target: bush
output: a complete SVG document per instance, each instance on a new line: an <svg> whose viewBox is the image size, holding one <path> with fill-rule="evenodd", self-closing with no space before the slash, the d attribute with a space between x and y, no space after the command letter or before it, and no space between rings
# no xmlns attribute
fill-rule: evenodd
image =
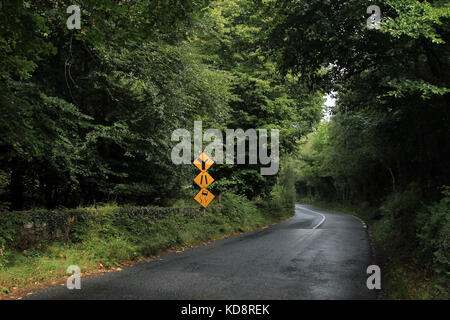
<svg viewBox="0 0 450 320"><path fill-rule="evenodd" d="M277 183L272 190L269 198L267 202L266 208L269 212L269 213L278 217L288 216L293 214L295 210L296 195L295 182L295 177L294 162L290 159L286 159L283 163L280 174L279 174Z"/></svg>
<svg viewBox="0 0 450 320"><path fill-rule="evenodd" d="M134 255L133 255L137 250L137 246L132 243L124 237L112 237L98 238L93 241L87 241L86 245L89 247L95 256L95 257L99 259L103 265L108 266L120 265L120 262L133 259Z"/></svg>
<svg viewBox="0 0 450 320"><path fill-rule="evenodd" d="M423 261L429 261L427 267L434 273L438 275L441 282L448 288L450 285L449 275L450 275L450 207L450 187L447 186L443 188L443 199L428 206L419 212L416 221L418 232L417 236L420 240L420 256Z"/></svg>
<svg viewBox="0 0 450 320"><path fill-rule="evenodd" d="M387 199L382 205L380 209L384 215L391 216L394 218L397 218L405 216L415 212L420 206L421 192L419 185L416 183L411 183L404 191L400 192L395 192L390 194Z"/></svg>
<svg viewBox="0 0 450 320"><path fill-rule="evenodd" d="M282 185L278 183L274 187L266 204L266 209L271 215L275 215L277 217L281 217L291 215L294 213L295 209L296 194L295 189L293 185Z"/></svg>
<svg viewBox="0 0 450 320"><path fill-rule="evenodd" d="M411 249L415 248L416 244L416 234L414 224L416 214L422 206L421 200L421 190L418 183L411 183L404 191L394 192L388 196L387 200L382 205L380 209L383 215L387 218L392 219L392 233L396 233L398 238L401 238L405 247L409 247Z"/></svg>
<svg viewBox="0 0 450 320"><path fill-rule="evenodd" d="M10 203L8 202L3 201L3 197L4 199L6 195L7 197L7 192L6 192L8 184L9 183L8 178L6 174L3 170L0 169L0 212L8 210Z"/></svg>
<svg viewBox="0 0 450 320"><path fill-rule="evenodd" d="M256 215L258 210L255 205L244 196L234 194L234 193L227 192L223 194L222 198L218 207L218 212L224 216L228 217L232 222L239 222L245 216L249 216Z"/></svg>

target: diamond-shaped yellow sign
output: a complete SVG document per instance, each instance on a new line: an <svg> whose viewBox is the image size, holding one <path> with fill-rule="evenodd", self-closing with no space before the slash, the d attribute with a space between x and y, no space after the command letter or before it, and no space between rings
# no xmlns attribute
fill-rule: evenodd
<svg viewBox="0 0 450 320"><path fill-rule="evenodd" d="M204 172L208 170L214 163L214 162L207 154L203 153L193 161L193 163L200 171Z"/></svg>
<svg viewBox="0 0 450 320"><path fill-rule="evenodd" d="M193 198L199 203L205 208L206 208L215 197L213 194L206 189L201 189L199 193Z"/></svg>
<svg viewBox="0 0 450 320"><path fill-rule="evenodd" d="M201 188L207 188L214 180L209 173L205 172L201 172L194 180L195 183Z"/></svg>

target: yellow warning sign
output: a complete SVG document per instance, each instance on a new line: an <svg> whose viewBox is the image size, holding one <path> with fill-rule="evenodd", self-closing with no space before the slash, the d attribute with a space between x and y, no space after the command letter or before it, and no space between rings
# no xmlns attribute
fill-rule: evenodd
<svg viewBox="0 0 450 320"><path fill-rule="evenodd" d="M205 208L206 208L215 197L213 194L206 189L201 189L199 193L193 198L199 203Z"/></svg>
<svg viewBox="0 0 450 320"><path fill-rule="evenodd" d="M214 162L209 156L204 153L203 152L200 156L195 159L193 163L197 168L203 172L205 172L211 167Z"/></svg>
<svg viewBox="0 0 450 320"><path fill-rule="evenodd" d="M209 205L209 204L215 197L211 192L206 189L214 180L206 171L211 167L214 162L208 155L202 152L194 161L193 164L202 172L193 180L201 189L199 193L193 198L198 202L205 208Z"/></svg>
<svg viewBox="0 0 450 320"><path fill-rule="evenodd" d="M205 172L201 172L194 180L195 183L201 188L207 188L214 180L209 173Z"/></svg>

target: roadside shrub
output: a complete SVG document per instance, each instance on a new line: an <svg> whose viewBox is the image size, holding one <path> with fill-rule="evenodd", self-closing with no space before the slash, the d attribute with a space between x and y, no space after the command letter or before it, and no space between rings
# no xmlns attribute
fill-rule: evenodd
<svg viewBox="0 0 450 320"><path fill-rule="evenodd" d="M398 237L403 239L404 246L413 249L416 245L416 234L414 224L416 214L422 206L421 200L421 190L418 183L412 183L403 191L395 192L389 195L387 199L380 208L381 213L388 218L393 219L392 228L391 232L396 233Z"/></svg>
<svg viewBox="0 0 450 320"><path fill-rule="evenodd" d="M268 199L267 198L266 209L270 215L274 215L277 217L281 217L293 214L295 209L296 195L294 162L290 159L286 159L286 161L283 161L284 164L281 169L277 182L273 188Z"/></svg>
<svg viewBox="0 0 450 320"><path fill-rule="evenodd" d="M8 179L8 177L4 171L0 169L0 212L8 210L10 204L9 202L5 202L3 199L7 194L6 190L9 182Z"/></svg>
<svg viewBox="0 0 450 320"><path fill-rule="evenodd" d="M402 217L409 214L413 213L420 205L421 193L419 185L416 183L412 183L403 191L399 192L395 192L390 194L387 199L382 205L380 209L384 215L389 216L396 218Z"/></svg>
<svg viewBox="0 0 450 320"><path fill-rule="evenodd" d="M376 242L379 246L384 252L393 252L396 248L400 247L401 239L393 230L395 230L395 223L393 217L387 216L372 222L373 226L373 234Z"/></svg>
<svg viewBox="0 0 450 320"><path fill-rule="evenodd" d="M6 247L9 247L14 240L14 238L17 232L17 225L23 223L24 218L13 213L4 213L0 213L0 251L4 251Z"/></svg>
<svg viewBox="0 0 450 320"><path fill-rule="evenodd" d="M107 237L103 239L95 239L95 243L91 243L90 246L91 252L100 260L103 265L108 266L112 266L119 265L123 261L130 260L134 257L133 253L137 251L137 246L134 245L124 237Z"/></svg>
<svg viewBox="0 0 450 320"><path fill-rule="evenodd" d="M295 189L277 184L276 184L270 194L270 196L266 203L265 209L268 213L277 217L281 217L287 215L292 215L294 211L295 205Z"/></svg>
<svg viewBox="0 0 450 320"><path fill-rule="evenodd" d="M267 202L267 210L276 215L281 216L283 213L285 205L286 205L283 198L283 187L278 184L276 185L275 185L270 194L270 197Z"/></svg>
<svg viewBox="0 0 450 320"><path fill-rule="evenodd" d="M244 196L234 194L234 193L227 192L223 194L221 201L218 207L218 212L224 216L228 217L232 222L238 222L245 216L256 215L258 210L255 205Z"/></svg>
<svg viewBox="0 0 450 320"><path fill-rule="evenodd" d="M446 186L442 190L443 198L439 201L427 206L419 212L416 221L418 231L417 235L420 241L420 256L422 261L428 261L427 267L438 276L443 285L448 288L450 285L450 230L450 187Z"/></svg>

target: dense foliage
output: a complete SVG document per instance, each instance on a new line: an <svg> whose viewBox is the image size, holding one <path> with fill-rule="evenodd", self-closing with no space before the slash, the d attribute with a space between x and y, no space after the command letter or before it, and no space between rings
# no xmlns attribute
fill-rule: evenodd
<svg viewBox="0 0 450 320"><path fill-rule="evenodd" d="M320 118L321 95L310 94L291 78L285 78L278 74L274 60L265 52L259 34L265 21L260 8L252 1L212 1L208 7L206 1L80 1L82 24L80 30L68 30L65 23L68 1L10 1L1 10L0 45L0 102L2 111L0 117L0 209L20 209L32 207L74 206L109 201L142 204L164 204L170 199L194 194L195 190L190 187L195 171L188 166L174 167L170 159L172 131L177 128L192 130L194 120L203 120L204 128L281 129L281 152L293 152L299 138L308 132ZM216 194L228 190L253 198L262 195L269 196L277 177L267 178L259 174L259 166L215 166L213 174L217 182L213 189Z"/></svg>
<svg viewBox="0 0 450 320"><path fill-rule="evenodd" d="M336 95L337 103L330 121L324 121L306 141L300 152L297 189L301 196L362 206L368 219L375 219L386 237L382 243L390 248L387 254L392 258L404 258L429 268L448 280L450 250L448 246L448 194L441 194L442 187L450 184L450 108L450 41L450 1L390 0L380 4L383 18L379 31L367 29L365 10L373 1L312 1L287 1L275 10L282 18L271 31L271 46L279 55L281 65L286 72L298 72L312 88L325 88ZM425 254L419 258L418 250Z"/></svg>
<svg viewBox="0 0 450 320"><path fill-rule="evenodd" d="M235 224L241 217L240 209L257 216L255 205L281 217L294 206L293 184L300 196L362 206L368 218L374 220L382 243L391 247L387 255L413 260L436 275L448 286L449 262L449 231L450 137L450 0L444 0L263 0L135 0L92 0L74 1L52 0L12 0L1 2L0 17L0 211L40 208L74 207L111 201L121 204L164 205L191 198L196 192L192 180L196 172L192 165L175 166L170 160L173 129L184 128L193 131L194 121L203 120L203 129L280 129L281 172L275 176L261 176L258 165L214 165L209 171L216 181L210 188L221 202L222 217ZM66 8L74 3L81 7L82 29L68 30ZM331 119L320 123L323 95L331 92L338 98ZM381 6L382 21L380 29L367 29L367 8L373 4ZM4 247L9 233L4 230L0 250ZM123 251L129 253L134 244Z"/></svg>

